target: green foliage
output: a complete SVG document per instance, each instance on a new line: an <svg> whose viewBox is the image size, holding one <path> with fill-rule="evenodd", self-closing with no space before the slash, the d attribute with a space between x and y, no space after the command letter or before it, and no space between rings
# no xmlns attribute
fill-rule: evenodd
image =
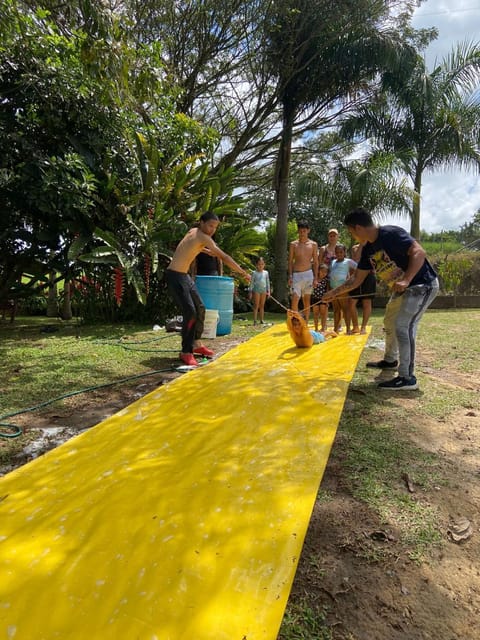
<svg viewBox="0 0 480 640"><path fill-rule="evenodd" d="M309 142L309 151L315 154L315 164L306 157L293 176L290 209L297 219L304 217L311 222L311 237L321 242L326 241L327 232L330 227L342 228L343 217L353 208L361 206L367 208L378 221L385 215L395 213L400 214L408 210L408 202L412 195L411 189L407 188L405 180L399 179L399 162L392 154L377 154L360 161L353 160L348 157L352 150L348 144L338 147L339 141L331 136L320 136Z"/></svg>
<svg viewBox="0 0 480 640"><path fill-rule="evenodd" d="M35 294L52 269L68 282L104 269L106 279L113 265L124 264L129 285L142 301L149 303L144 272L148 255L153 274L160 272L182 233L204 210L213 209L224 223L220 236L231 254L247 263L255 253L263 252L263 238L256 237L255 225L282 210L279 238L271 262L284 288L288 217L308 217L318 238L336 219L332 212L347 190L376 198L373 163L340 167L335 177L320 174L322 198L335 181L338 190L329 194L330 207L326 210L317 196L296 189L288 209L289 162L277 165L275 199L267 196L263 213L257 203L240 215L239 184L257 188L271 182L272 151L284 135L278 159L288 161L295 136L307 148L303 134L330 126L341 112L370 90L370 81L383 66L411 72L409 41L423 46L431 34L414 32L408 24L413 3L385 29L390 6L383 2L312 2L283 0L277 3L212 0L190 3L156 1L116 3L112 10L103 3L79 0L67 3L3 0L0 16L0 145L0 207L9 214L0 219L0 297ZM462 85L472 88L475 61L473 56L459 75ZM27 289L19 283L24 272L33 274ZM384 194L395 194L387 178L382 183ZM465 237L477 237L475 224L465 230ZM79 254L96 258L90 265L78 260ZM467 125L470 111L458 111ZM446 129L451 128L450 113L446 112ZM460 54L450 65L460 67ZM400 199L387 205L394 210ZM446 142L440 151L447 156ZM470 52L462 52L464 63Z"/></svg>
<svg viewBox="0 0 480 640"><path fill-rule="evenodd" d="M443 231L435 233L427 233L422 230L421 243L429 258L439 273L441 289L444 293L454 295L478 295L480 291L480 253L478 249L480 245L480 226L479 221L480 215L477 211L470 222L465 223L460 229Z"/></svg>
<svg viewBox="0 0 480 640"><path fill-rule="evenodd" d="M232 195L233 169L227 169L212 173L207 164L198 157L178 158L168 161L161 162L156 147L149 144L143 136L138 135L143 190L128 200L128 205L123 206L124 220L118 231L96 228L93 233L96 240L103 244L96 244L91 251L71 256L89 264L121 266L128 284L134 288L137 298L142 304L146 304L148 292L145 275L145 256L149 259L148 269L154 274L160 275L163 267L171 256L176 245L188 228L187 223L195 222L207 209L215 212L219 217L227 220L221 233L224 241L228 237L230 242L221 245L223 249L244 263L247 254L251 254L261 246L258 234L247 221L235 213L242 202L241 197ZM77 241L74 246L75 252L82 252L82 243ZM163 265L159 261L159 255L163 260Z"/></svg>
<svg viewBox="0 0 480 640"><path fill-rule="evenodd" d="M272 271L274 270L276 258L275 251L276 225L276 221L272 221L265 227L265 250L263 255L268 269ZM289 220L287 227L287 240L288 244L292 241L296 239L298 235L297 228L296 218Z"/></svg>
<svg viewBox="0 0 480 640"><path fill-rule="evenodd" d="M421 241L422 246L426 251L428 256L441 256L443 257L462 250L462 244L458 241L453 239L449 240L448 239L444 240L443 239L439 241L425 240Z"/></svg>
<svg viewBox="0 0 480 640"><path fill-rule="evenodd" d="M478 250L480 247L480 210L475 214L470 222L466 222L460 229L460 237L462 241L466 248L475 248Z"/></svg>
<svg viewBox="0 0 480 640"><path fill-rule="evenodd" d="M33 295L21 301L21 313L25 315L35 316L38 315L45 315L47 310L47 300L46 296L35 296Z"/></svg>
<svg viewBox="0 0 480 640"><path fill-rule="evenodd" d="M1 238L4 245L0 260L5 267L1 274L4 278L13 262L17 267L8 280L2 280L0 287L9 287L20 278L22 272L37 273L43 264L43 273L39 273L40 279L53 268L68 269L70 265L65 264L65 254L72 239L78 233L88 234L105 212L99 208L97 199L105 178L105 161L113 157L112 146L116 147L117 158L125 153L119 145L125 121L124 115L112 105L105 102L103 89L104 85L86 74L81 61L82 34L63 36L42 12L17 12L14 2L8 2L6 9L9 20L9 32L0 49L0 74L4 98L0 111L0 141L6 152L1 158L0 205L11 214L3 221Z"/></svg>
<svg viewBox="0 0 480 640"><path fill-rule="evenodd" d="M222 216L234 213L242 203L240 197L232 195L232 169L211 170L211 155L219 137L212 129L175 110L175 92L164 83L160 50L155 42L137 47L128 39L117 18L94 3L81 3L78 8L85 20L78 20L75 11L61 16L53 6L56 24L44 10L18 11L18 2L8 0L2 10L2 41L0 45L0 86L4 99L0 105L0 143L5 151L0 162L0 207L11 214L0 221L0 296L28 294L25 288L16 294L22 272L32 273L38 285L52 269L67 281L80 276L86 264L78 261L79 255L90 255L95 263L123 264L128 281L144 303L147 293L143 282L145 255L149 255L154 273L158 268L158 253L168 256L188 224L209 207ZM28 291L35 293L35 283L31 280ZM66 30L64 17L73 22Z"/></svg>
<svg viewBox="0 0 480 640"><path fill-rule="evenodd" d="M441 282L443 291L456 295L458 292L459 287L466 275L471 271L473 264L473 260L460 255L447 257L436 265Z"/></svg>
<svg viewBox="0 0 480 640"><path fill-rule="evenodd" d="M277 89L282 108L282 133L274 175L277 209L276 268L273 280L280 299L286 301L286 228L288 216L288 188L293 140L296 135L296 120L308 121L312 129L326 127L366 91L369 84L379 73L396 65L403 64L414 56L414 51L406 43L400 29L386 27L389 17L389 4L364 0L355 2L317 3L304 0L283 0L271 4L266 19L266 61L277 80Z"/></svg>
<svg viewBox="0 0 480 640"><path fill-rule="evenodd" d="M224 218L224 222L220 224L216 233L216 240L222 249L244 267L253 269L258 255L263 255L265 248L265 237L263 233L252 227L250 220L246 217L238 214L230 216Z"/></svg>
<svg viewBox="0 0 480 640"><path fill-rule="evenodd" d="M429 233L423 230L420 235L420 240L422 245L430 256L439 254L443 257L451 253L470 250L474 251L480 249L480 212L477 211L472 218L458 229L442 230L441 232Z"/></svg>

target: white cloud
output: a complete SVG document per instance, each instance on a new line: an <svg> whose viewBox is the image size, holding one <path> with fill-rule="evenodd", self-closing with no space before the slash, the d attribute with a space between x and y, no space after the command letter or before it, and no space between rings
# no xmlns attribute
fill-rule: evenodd
<svg viewBox="0 0 480 640"><path fill-rule="evenodd" d="M430 233L448 230L459 229L465 222L469 222L480 207L480 177L472 172L439 171L424 177L424 184L422 188L421 211L421 229ZM410 222L407 218L393 217L382 218L382 224L397 224L410 231Z"/></svg>
<svg viewBox="0 0 480 640"><path fill-rule="evenodd" d="M479 0L426 0L416 11L413 18L413 27L418 28L425 28L435 26L439 32L438 38L430 44L426 52L426 60L430 67L436 59L440 60L449 53L456 43L466 41L478 41L480 30L480 6L474 6Z"/></svg>
<svg viewBox="0 0 480 640"><path fill-rule="evenodd" d="M465 223L470 221L480 207L480 178L472 172L449 170L424 175L421 205L421 228L429 232L438 232L442 230L457 229ZM460 42L480 42L480 6L477 0L427 0L416 11L413 20L413 27L424 28L434 26L439 30L439 37L426 50L426 60L428 67L432 68L435 60L440 61L451 52L453 46ZM409 229L409 221L392 218L387 221Z"/></svg>

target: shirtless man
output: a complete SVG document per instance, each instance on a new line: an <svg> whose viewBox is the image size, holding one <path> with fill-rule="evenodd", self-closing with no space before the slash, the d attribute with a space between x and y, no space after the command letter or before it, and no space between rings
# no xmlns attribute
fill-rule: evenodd
<svg viewBox="0 0 480 640"><path fill-rule="evenodd" d="M292 291L291 309L298 312L298 305L301 297L303 301L305 319L308 325L310 310L310 300L313 289L317 282L318 264L318 245L308 237L310 229L308 222L304 221L299 221L297 225L299 239L290 243L288 263L288 284Z"/></svg>
<svg viewBox="0 0 480 640"><path fill-rule="evenodd" d="M177 247L170 263L165 272L166 281L170 292L175 301L181 308L183 317L182 332L182 351L179 358L188 366L198 366L194 354L211 357L214 352L201 344L200 339L204 329L205 307L197 290L194 281L188 273L191 263L201 251L205 250L220 259L232 269L240 274L249 282L250 275L228 255L219 248L212 238L219 224L219 218L211 212L206 212L201 216L199 226L188 231Z"/></svg>

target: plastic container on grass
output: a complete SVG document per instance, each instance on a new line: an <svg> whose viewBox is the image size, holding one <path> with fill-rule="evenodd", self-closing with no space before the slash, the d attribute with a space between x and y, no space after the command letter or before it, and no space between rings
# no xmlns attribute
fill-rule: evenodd
<svg viewBox="0 0 480 640"><path fill-rule="evenodd" d="M217 330L219 319L219 315L218 310L214 310L206 309L205 315L204 326L203 332L201 338L215 338L217 334Z"/></svg>
<svg viewBox="0 0 480 640"><path fill-rule="evenodd" d="M221 336L231 333L233 316L234 279L230 277L220 276L197 276L195 281L197 289L207 310L217 310L219 317L216 333L216 335Z"/></svg>

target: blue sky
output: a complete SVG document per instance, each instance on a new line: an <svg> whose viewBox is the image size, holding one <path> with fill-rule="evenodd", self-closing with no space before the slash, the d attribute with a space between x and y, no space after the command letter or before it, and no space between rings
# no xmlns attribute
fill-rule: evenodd
<svg viewBox="0 0 480 640"><path fill-rule="evenodd" d="M465 223L470 221L480 207L480 177L473 172L446 170L439 170L435 173L424 175L422 191L421 228L429 232L439 232L443 230L457 229ZM431 44L426 52L426 59L429 69L433 67L435 60L439 61L448 54L456 43L464 41L480 42L480 4L478 0L427 0L415 11L412 25L417 28L437 27L439 31L438 39ZM409 221L396 217L385 221L402 226L409 230Z"/></svg>

